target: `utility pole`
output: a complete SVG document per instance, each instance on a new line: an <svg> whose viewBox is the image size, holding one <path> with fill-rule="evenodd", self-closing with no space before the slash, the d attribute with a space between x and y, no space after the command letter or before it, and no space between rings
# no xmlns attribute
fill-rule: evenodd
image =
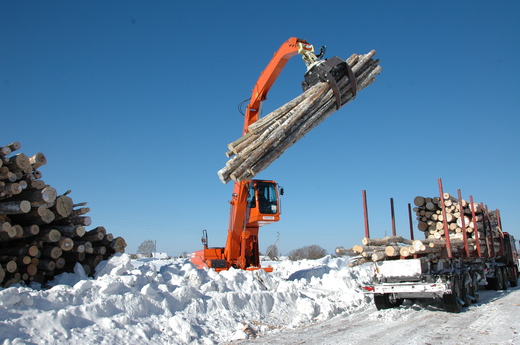
<svg viewBox="0 0 520 345"><path fill-rule="evenodd" d="M281 255L280 244L280 234L281 233L277 232L277 238L278 254L280 258L282 254Z"/></svg>

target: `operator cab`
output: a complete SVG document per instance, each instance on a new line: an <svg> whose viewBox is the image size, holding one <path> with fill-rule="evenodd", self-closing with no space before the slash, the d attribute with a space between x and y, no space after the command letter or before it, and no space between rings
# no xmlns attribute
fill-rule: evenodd
<svg viewBox="0 0 520 345"><path fill-rule="evenodd" d="M280 203L277 183L273 181L257 180L252 180L249 186L248 200L247 198L249 212L248 225L256 225L260 226L279 221L280 213Z"/></svg>

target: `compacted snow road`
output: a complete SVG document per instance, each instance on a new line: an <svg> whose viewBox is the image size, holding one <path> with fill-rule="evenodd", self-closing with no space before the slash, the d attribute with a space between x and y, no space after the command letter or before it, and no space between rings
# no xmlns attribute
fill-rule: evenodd
<svg viewBox="0 0 520 345"><path fill-rule="evenodd" d="M250 344L324 344L364 344L377 342L378 345L395 344L433 344L520 344L520 288L511 288L506 291L481 291L480 302L464 309L460 314L451 314L443 311L441 303L430 305L418 303L412 304L406 304L397 309L377 311L374 305L347 315L341 315L327 321L299 329L274 333L251 340L241 341L230 343L243 345Z"/></svg>

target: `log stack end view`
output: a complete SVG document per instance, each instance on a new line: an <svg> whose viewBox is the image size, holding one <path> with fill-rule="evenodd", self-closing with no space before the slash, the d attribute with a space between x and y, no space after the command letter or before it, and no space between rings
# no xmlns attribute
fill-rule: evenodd
<svg viewBox="0 0 520 345"><path fill-rule="evenodd" d="M29 157L23 153L16 153L21 147L20 143L15 142L0 148L0 286L6 287L18 283L27 285L33 282L42 284L53 279L55 275L66 272L73 272L78 262L88 275L93 275L95 267L102 261L117 253L124 253L127 244L122 237L116 237L101 226L87 231L87 227L91 225L91 218L86 215L90 210L85 203L74 203L70 196L71 190L58 194L57 190L44 182L39 168L46 164L46 156L41 152Z"/></svg>

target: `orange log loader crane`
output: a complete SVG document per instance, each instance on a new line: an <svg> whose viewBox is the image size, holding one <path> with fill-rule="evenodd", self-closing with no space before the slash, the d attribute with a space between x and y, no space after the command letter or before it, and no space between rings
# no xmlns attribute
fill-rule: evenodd
<svg viewBox="0 0 520 345"><path fill-rule="evenodd" d="M283 189L279 189L276 181L254 180L235 181L231 201L231 207L227 239L225 247L208 247L207 233L204 229L202 239L203 249L192 253L191 260L198 268L213 268L218 272L232 268L251 270L263 269L268 272L272 271L272 267L261 267L258 236L260 227L264 225L279 221L281 212L279 195L283 194ZM310 72L323 55L326 47L322 47L318 55L314 55L314 47L305 40L292 37L282 44L260 76L255 85L246 110L242 135L246 135L249 126L258 120L261 110L262 103L266 100L268 92L290 58L300 53ZM310 83L320 82L315 80Z"/></svg>

